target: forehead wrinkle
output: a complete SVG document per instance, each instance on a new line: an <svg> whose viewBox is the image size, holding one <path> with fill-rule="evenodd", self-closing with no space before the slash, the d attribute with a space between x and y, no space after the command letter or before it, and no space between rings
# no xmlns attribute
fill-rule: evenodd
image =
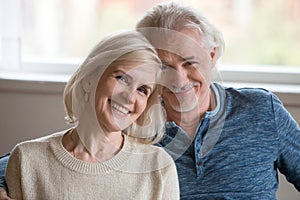
<svg viewBox="0 0 300 200"><path fill-rule="evenodd" d="M193 55L188 56L183 55L181 56L174 53L168 52L163 52L158 54L163 57L161 59L162 64L167 65L170 63L179 61L182 62L194 60L197 57Z"/></svg>

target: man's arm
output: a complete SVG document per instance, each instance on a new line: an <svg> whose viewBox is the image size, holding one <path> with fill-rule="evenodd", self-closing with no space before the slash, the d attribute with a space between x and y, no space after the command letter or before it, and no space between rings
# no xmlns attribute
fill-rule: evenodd
<svg viewBox="0 0 300 200"><path fill-rule="evenodd" d="M6 156L1 156L0 159L0 200L10 200L12 199L8 197L7 192L7 186L5 180L5 176L9 154L4 155Z"/></svg>
<svg viewBox="0 0 300 200"><path fill-rule="evenodd" d="M6 154L6 155L0 157L0 187L5 188L3 189L7 190L7 186L5 180L5 175L8 161L9 155L10 154Z"/></svg>
<svg viewBox="0 0 300 200"><path fill-rule="evenodd" d="M280 172L285 175L286 179L295 186L295 187L300 193L300 164L299 166L300 160L300 127L287 110L283 106L280 101L276 96L273 96L273 105L276 123L278 133L279 147L279 158L277 162L277 166Z"/></svg>

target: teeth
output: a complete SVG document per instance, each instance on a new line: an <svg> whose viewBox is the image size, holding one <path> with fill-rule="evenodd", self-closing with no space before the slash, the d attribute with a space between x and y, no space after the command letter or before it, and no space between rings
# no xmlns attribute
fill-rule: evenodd
<svg viewBox="0 0 300 200"><path fill-rule="evenodd" d="M112 107L118 111L124 114L128 114L129 112L129 110L125 109L127 108L121 107L122 106L116 104L112 104Z"/></svg>
<svg viewBox="0 0 300 200"><path fill-rule="evenodd" d="M180 88L173 88L170 90L174 93L177 93L186 91L192 88L192 86L190 85L186 85Z"/></svg>
<svg viewBox="0 0 300 200"><path fill-rule="evenodd" d="M173 93L177 93L186 91L194 87L194 86L198 86L200 84L196 83L189 83L180 88L176 88L176 87L171 88L171 90Z"/></svg>

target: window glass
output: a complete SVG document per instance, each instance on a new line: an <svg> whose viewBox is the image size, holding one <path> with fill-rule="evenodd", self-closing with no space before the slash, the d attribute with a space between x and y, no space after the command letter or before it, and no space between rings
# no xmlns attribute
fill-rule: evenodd
<svg viewBox="0 0 300 200"><path fill-rule="evenodd" d="M76 0L22 0L22 19L21 44L22 59L31 61L36 59L43 60L66 60L79 61L86 56L91 48L105 35L113 31L124 29L132 29L139 18L150 8L157 3L162 2L158 0L149 0L145 1L137 0L88 0L84 1ZM187 3L201 10L210 20L214 24L221 30L224 35L226 46L224 55L221 63L237 65L246 64L256 65L300 67L300 58L299 54L300 46L300 0L213 0L209 1L191 0L185 0L184 3Z"/></svg>

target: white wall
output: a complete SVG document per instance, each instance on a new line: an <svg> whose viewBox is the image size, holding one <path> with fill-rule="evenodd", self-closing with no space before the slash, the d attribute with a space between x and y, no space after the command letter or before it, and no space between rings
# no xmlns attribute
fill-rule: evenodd
<svg viewBox="0 0 300 200"><path fill-rule="evenodd" d="M64 110L62 100L62 94L64 83L52 83L36 82L36 83L21 81L0 80L0 125L1 129L0 140L0 155L4 154L12 149L15 144L21 141L46 135L56 131L62 130L69 127L64 121ZM298 122L300 124L300 101L299 94L290 94L276 93L285 104L287 108ZM286 182L284 177L280 174L280 185L278 195L279 200L295 200L300 199L300 194L296 191L292 185Z"/></svg>

